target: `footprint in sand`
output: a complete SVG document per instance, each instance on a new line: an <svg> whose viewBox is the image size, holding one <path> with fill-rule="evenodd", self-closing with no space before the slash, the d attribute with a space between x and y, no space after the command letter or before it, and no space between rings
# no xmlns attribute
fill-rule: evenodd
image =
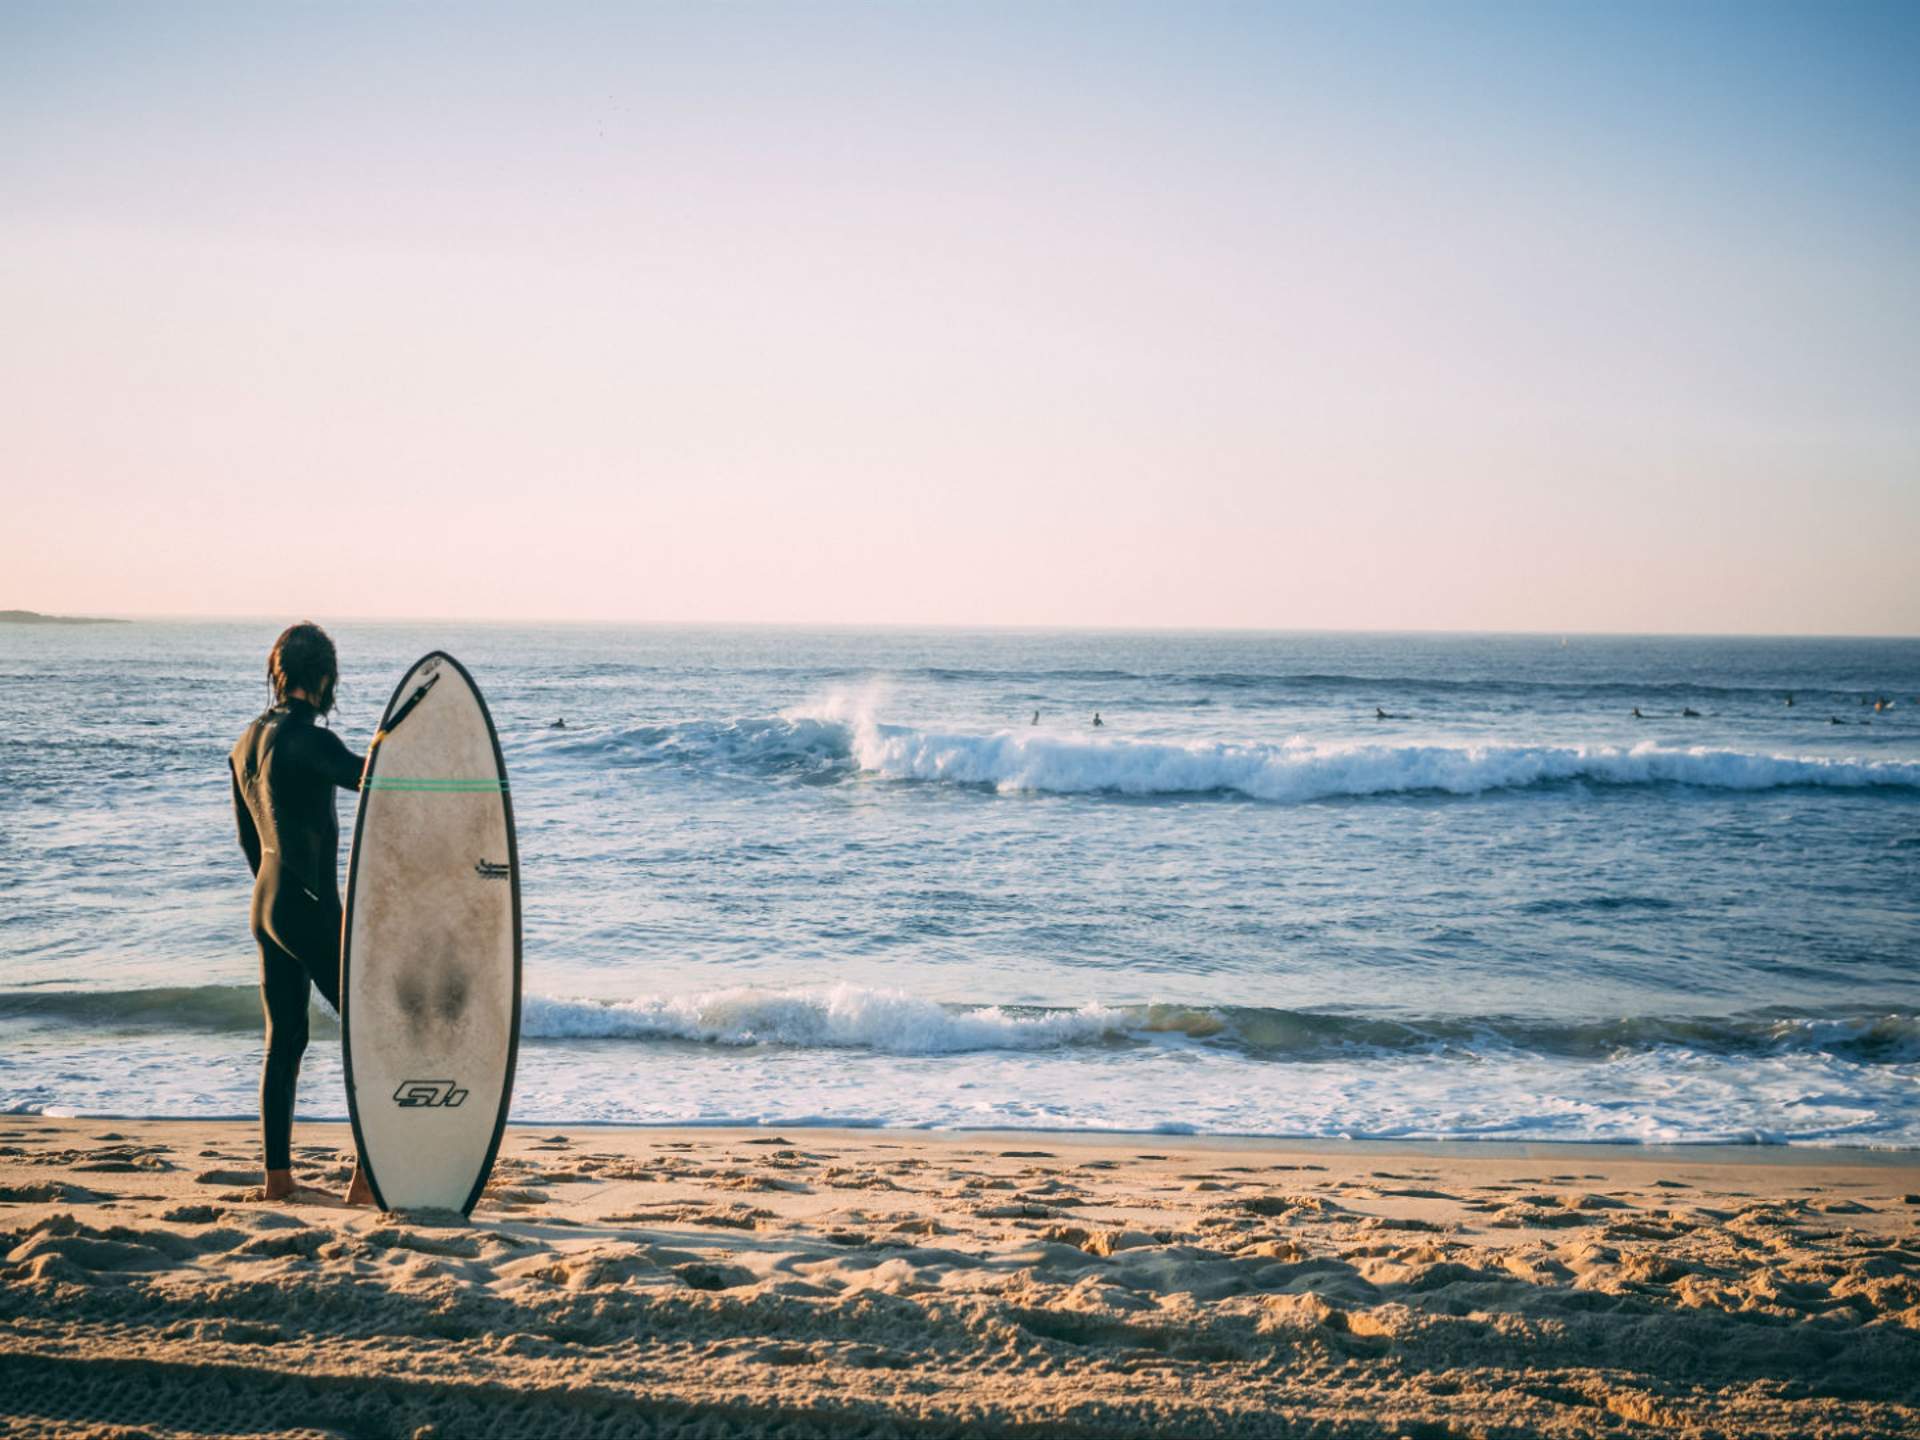
<svg viewBox="0 0 1920 1440"><path fill-rule="evenodd" d="M514 1211L530 1209L546 1203L547 1197L536 1191L522 1188L489 1186L483 1195L480 1203L504 1210Z"/></svg>
<svg viewBox="0 0 1920 1440"><path fill-rule="evenodd" d="M705 1291L714 1291L750 1285L757 1279L753 1272L740 1265L710 1262L698 1262L677 1267L675 1272L689 1288Z"/></svg>
<svg viewBox="0 0 1920 1440"><path fill-rule="evenodd" d="M198 1225L207 1224L219 1219L227 1213L222 1206L203 1204L191 1204L173 1207L163 1212L161 1219L174 1223Z"/></svg>
<svg viewBox="0 0 1920 1440"><path fill-rule="evenodd" d="M175 1168L170 1162L154 1156L118 1157L80 1162L67 1166L69 1170L78 1173L135 1173L171 1170Z"/></svg>
<svg viewBox="0 0 1920 1440"><path fill-rule="evenodd" d="M98 1203L109 1199L107 1195L80 1186L57 1182L42 1182L23 1185L0 1185L0 1204L27 1204L68 1203L83 1204Z"/></svg>
<svg viewBox="0 0 1920 1440"><path fill-rule="evenodd" d="M541 1183L552 1185L579 1184L588 1184L599 1183L600 1177L596 1174L578 1168L569 1170L556 1170L543 1173L540 1178Z"/></svg>
<svg viewBox="0 0 1920 1440"><path fill-rule="evenodd" d="M259 1172L252 1170L227 1169L215 1168L200 1172L193 1177L194 1183L229 1187L240 1186L249 1186L257 1184L260 1178Z"/></svg>
<svg viewBox="0 0 1920 1440"><path fill-rule="evenodd" d="M811 1187L799 1181L741 1172L731 1172L713 1177L709 1182L712 1188L721 1189L764 1192L775 1191L795 1193L813 1193Z"/></svg>
<svg viewBox="0 0 1920 1440"><path fill-rule="evenodd" d="M778 1220L776 1212L739 1203L722 1207L690 1204L616 1213L605 1217L608 1223L686 1225L753 1231L759 1229L761 1220Z"/></svg>
<svg viewBox="0 0 1920 1440"><path fill-rule="evenodd" d="M824 1170L818 1177L822 1183L833 1188L897 1191L903 1188L876 1170L863 1170L856 1168L835 1166Z"/></svg>

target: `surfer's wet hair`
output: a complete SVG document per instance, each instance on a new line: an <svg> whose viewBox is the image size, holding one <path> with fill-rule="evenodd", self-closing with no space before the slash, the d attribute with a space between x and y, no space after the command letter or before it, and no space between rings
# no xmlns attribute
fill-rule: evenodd
<svg viewBox="0 0 1920 1440"><path fill-rule="evenodd" d="M337 658L334 643L323 629L309 620L288 627L278 638L268 656L267 675L277 703L284 702L291 689L303 690L322 714L331 712L338 676Z"/></svg>

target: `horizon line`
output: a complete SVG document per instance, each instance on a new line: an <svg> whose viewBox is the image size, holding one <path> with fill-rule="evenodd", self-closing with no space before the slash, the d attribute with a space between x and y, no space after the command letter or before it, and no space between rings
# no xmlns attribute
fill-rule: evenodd
<svg viewBox="0 0 1920 1440"><path fill-rule="evenodd" d="M1307 626L1203 624L1116 624L1009 622L689 619L657 620L625 618L533 617L357 614L331 616L330 624L515 626L538 627L751 630L1007 632L1012 633L1319 635L1549 637L1596 639L1861 640L1912 641L1920 634L1896 632L1633 630L1570 627L1524 628L1420 626ZM114 613L73 614L15 609L66 621L214 623L297 623L262 614L123 611Z"/></svg>

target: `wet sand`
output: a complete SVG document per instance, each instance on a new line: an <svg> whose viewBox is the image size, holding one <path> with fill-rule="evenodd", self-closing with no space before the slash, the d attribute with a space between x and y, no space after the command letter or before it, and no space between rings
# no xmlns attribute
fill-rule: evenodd
<svg viewBox="0 0 1920 1440"><path fill-rule="evenodd" d="M1771 1150L1649 1150L1566 1146L1287 1144L1168 1137L792 1130L511 1129L488 1196L468 1221L259 1200L254 1127L228 1122L101 1122L0 1116L0 1435L427 1437L701 1435L1474 1436L1557 1435L1892 1436L1920 1431L1920 1158ZM302 1178L342 1188L349 1170L345 1127L305 1124L295 1131Z"/></svg>

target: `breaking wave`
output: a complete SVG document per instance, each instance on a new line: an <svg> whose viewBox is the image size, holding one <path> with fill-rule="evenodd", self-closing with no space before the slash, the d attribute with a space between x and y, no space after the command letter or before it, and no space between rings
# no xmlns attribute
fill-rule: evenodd
<svg viewBox="0 0 1920 1440"><path fill-rule="evenodd" d="M1402 744L1317 742L1299 738L1281 744L1073 738L1016 730L976 733L919 729L829 707L823 713L789 712L781 717L636 728L570 743L571 752L608 764L671 763L828 779L858 776L983 787L1003 792L1148 796L1235 794L1266 802L1297 803L1333 798L1426 793L1465 795L1573 782L1610 786L1676 785L1746 792L1795 787L1920 791L1920 761L1822 758L1705 747L1513 744Z"/></svg>
<svg viewBox="0 0 1920 1440"><path fill-rule="evenodd" d="M1645 1016L1566 1021L1510 1016L1391 1016L1268 1007L1090 1002L1076 1008L943 1003L901 991L846 984L812 988L737 987L615 1000L528 995L523 1004L522 1038L531 1041L674 1041L716 1046L862 1050L893 1055L930 1055L1193 1043L1234 1051L1250 1059L1288 1061L1424 1056L1461 1058L1524 1055L1570 1060L1606 1060L1663 1049L1722 1056L1816 1055L1873 1065L1920 1063L1920 1012L1908 1009L1817 1015L1768 1010L1726 1016ZM261 1028L258 994L251 986L206 986L108 991L22 990L0 992L0 1021L53 1021L111 1030L125 1028L254 1032ZM331 1015L316 1008L319 1032L338 1034Z"/></svg>

